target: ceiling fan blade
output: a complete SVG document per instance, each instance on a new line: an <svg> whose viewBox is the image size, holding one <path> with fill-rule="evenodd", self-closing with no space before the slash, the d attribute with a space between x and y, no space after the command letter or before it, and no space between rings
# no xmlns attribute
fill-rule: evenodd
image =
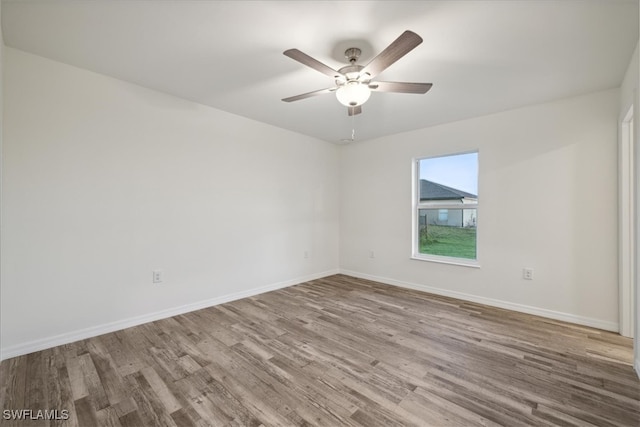
<svg viewBox="0 0 640 427"><path fill-rule="evenodd" d="M363 113L362 112L362 108L361 106L358 106L354 107L348 107L348 115L351 116L352 116Z"/></svg>
<svg viewBox="0 0 640 427"><path fill-rule="evenodd" d="M283 52L284 55L289 57L324 74L329 76L335 78L341 75L339 72L322 63L297 49L290 49Z"/></svg>
<svg viewBox="0 0 640 427"><path fill-rule="evenodd" d="M372 91L383 92L408 93L415 94L423 94L430 90L433 84L429 83L419 83L397 82L385 82L382 81L378 82L370 82L369 87Z"/></svg>
<svg viewBox="0 0 640 427"><path fill-rule="evenodd" d="M361 73L367 73L374 77L419 45L423 40L420 36L413 32L407 30L365 66Z"/></svg>
<svg viewBox="0 0 640 427"><path fill-rule="evenodd" d="M287 102L291 102L300 100L315 96L333 92L338 88L336 87L332 87L334 88L329 88L310 92L290 97L282 99L282 101Z"/></svg>

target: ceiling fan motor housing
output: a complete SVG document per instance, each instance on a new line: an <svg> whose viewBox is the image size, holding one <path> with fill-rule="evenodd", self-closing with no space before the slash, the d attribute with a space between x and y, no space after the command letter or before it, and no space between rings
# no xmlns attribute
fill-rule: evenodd
<svg viewBox="0 0 640 427"><path fill-rule="evenodd" d="M336 76L336 85L343 85L348 82L353 81L362 81L361 76L361 72L364 67L359 65L349 65L339 69L338 72L341 74Z"/></svg>

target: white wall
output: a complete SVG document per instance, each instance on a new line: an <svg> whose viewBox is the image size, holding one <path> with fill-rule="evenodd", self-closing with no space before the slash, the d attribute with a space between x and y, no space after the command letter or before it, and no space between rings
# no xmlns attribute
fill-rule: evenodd
<svg viewBox="0 0 640 427"><path fill-rule="evenodd" d="M4 54L4 141L2 165L2 255L0 325L2 356L7 357L190 309L336 272L339 264L342 272L615 330L617 326L617 263L616 124L623 96L612 90L339 147L6 47ZM417 157L473 150L480 150L479 269L411 260L411 159ZM161 286L151 284L151 270L162 269L166 280ZM535 268L535 281L521 280L522 267Z"/></svg>
<svg viewBox="0 0 640 427"><path fill-rule="evenodd" d="M617 89L506 112L344 146L341 154L340 257L342 271L392 284L404 285L614 330L618 328L617 255L617 120L620 96ZM481 269L411 260L411 158L468 151L479 149L479 175L478 247ZM522 267L534 268L534 281L522 280ZM375 251L375 258L369 258L369 250Z"/></svg>
<svg viewBox="0 0 640 427"><path fill-rule="evenodd" d="M338 263L338 147L334 145L12 49L5 48L2 231L1 343L4 358L219 301L337 272ZM164 283L156 286L151 283L153 269L164 271Z"/></svg>

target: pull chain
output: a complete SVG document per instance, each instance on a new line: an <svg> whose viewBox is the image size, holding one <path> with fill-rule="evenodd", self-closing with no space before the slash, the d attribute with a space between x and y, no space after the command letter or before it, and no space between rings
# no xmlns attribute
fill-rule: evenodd
<svg viewBox="0 0 640 427"><path fill-rule="evenodd" d="M355 115L356 114L352 115L352 129L351 140L352 142L355 141Z"/></svg>
<svg viewBox="0 0 640 427"><path fill-rule="evenodd" d="M346 143L355 141L355 116L353 115L351 116L352 120L352 127L351 138L349 139L342 139L339 141Z"/></svg>

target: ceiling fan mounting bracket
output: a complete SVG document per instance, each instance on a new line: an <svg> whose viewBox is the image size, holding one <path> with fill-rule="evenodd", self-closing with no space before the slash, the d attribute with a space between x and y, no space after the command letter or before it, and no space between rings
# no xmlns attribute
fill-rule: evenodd
<svg viewBox="0 0 640 427"><path fill-rule="evenodd" d="M350 63L353 64L358 60L361 54L361 50L358 48L353 47L345 50L345 58L347 58Z"/></svg>

